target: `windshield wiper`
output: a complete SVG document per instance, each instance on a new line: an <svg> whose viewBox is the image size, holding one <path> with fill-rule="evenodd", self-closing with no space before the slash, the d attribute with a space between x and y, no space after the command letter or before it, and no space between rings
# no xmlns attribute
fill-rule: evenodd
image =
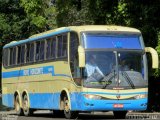
<svg viewBox="0 0 160 120"><path fill-rule="evenodd" d="M135 85L134 84L126 72L123 71L122 74L123 75L125 79L132 88L135 89Z"/></svg>
<svg viewBox="0 0 160 120"><path fill-rule="evenodd" d="M114 77L115 79L115 71L113 75L113 73L114 72L111 73L108 75L104 77L105 82L106 82L105 86L102 87L102 89L104 89L109 85L111 85L107 83L109 82L113 82L111 81Z"/></svg>

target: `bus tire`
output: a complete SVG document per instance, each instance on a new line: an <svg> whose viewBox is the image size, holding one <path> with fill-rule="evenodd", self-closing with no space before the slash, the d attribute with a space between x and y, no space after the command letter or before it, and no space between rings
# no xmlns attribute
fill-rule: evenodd
<svg viewBox="0 0 160 120"><path fill-rule="evenodd" d="M29 116L33 114L33 110L29 108L29 101L27 96L26 93L23 97L23 102L22 100L23 104L23 111L25 116Z"/></svg>
<svg viewBox="0 0 160 120"><path fill-rule="evenodd" d="M74 119L78 118L78 111L71 111L70 109L70 105L68 104L70 104L68 99L67 96L64 96L64 114L66 119Z"/></svg>
<svg viewBox="0 0 160 120"><path fill-rule="evenodd" d="M126 117L127 111L113 111L114 117L116 119L125 119Z"/></svg>
<svg viewBox="0 0 160 120"><path fill-rule="evenodd" d="M15 97L15 103L14 103L16 114L20 116L24 115L23 112L23 110L20 105L20 99L18 93Z"/></svg>

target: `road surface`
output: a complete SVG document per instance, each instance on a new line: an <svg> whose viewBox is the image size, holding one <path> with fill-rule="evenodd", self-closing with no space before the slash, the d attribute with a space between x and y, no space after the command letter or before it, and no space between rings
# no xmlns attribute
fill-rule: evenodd
<svg viewBox="0 0 160 120"><path fill-rule="evenodd" d="M53 113L49 111L36 111L33 116L28 117L20 116L16 116L14 111L9 111L7 112L0 112L0 120L66 120L66 119L62 117L64 116L60 117L54 117ZM112 113L113 112L93 112L91 113L81 113L77 119L78 120L101 120L114 119L114 117ZM145 119L152 120L150 119L155 120L155 119L159 120L160 117L160 113L141 113L135 112L132 112L128 113L126 118L129 119L139 119L144 120L142 119L147 120Z"/></svg>
<svg viewBox="0 0 160 120"><path fill-rule="evenodd" d="M2 120L66 120L63 116L59 117L54 117L54 114L52 112L48 111L37 111L34 113L35 114L29 117L20 116L16 116L14 111L10 111L8 112L0 112ZM86 119L90 120L99 119L101 120L112 119L114 118L112 112L96 113L92 112L94 113L81 113L77 119L80 120L88 120Z"/></svg>

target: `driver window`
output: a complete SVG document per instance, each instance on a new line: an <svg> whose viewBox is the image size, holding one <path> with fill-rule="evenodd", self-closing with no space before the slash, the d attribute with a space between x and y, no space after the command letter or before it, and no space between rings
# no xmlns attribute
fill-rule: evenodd
<svg viewBox="0 0 160 120"><path fill-rule="evenodd" d="M78 35L76 33L72 32L70 34L70 64L72 76L74 79L77 85L80 85L80 69L78 63Z"/></svg>

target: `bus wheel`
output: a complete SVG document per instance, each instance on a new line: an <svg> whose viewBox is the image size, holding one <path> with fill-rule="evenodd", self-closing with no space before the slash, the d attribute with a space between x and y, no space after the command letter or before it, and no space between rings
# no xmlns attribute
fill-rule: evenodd
<svg viewBox="0 0 160 120"><path fill-rule="evenodd" d="M25 94L23 98L23 111L25 116L29 116L33 114L33 110L29 108L29 103L27 95Z"/></svg>
<svg viewBox="0 0 160 120"><path fill-rule="evenodd" d="M64 100L64 114L67 119L74 119L78 117L78 112L76 111L71 111L70 108L70 104L68 99L65 95Z"/></svg>
<svg viewBox="0 0 160 120"><path fill-rule="evenodd" d="M125 119L126 117L127 111L113 111L114 115L114 118L117 119Z"/></svg>
<svg viewBox="0 0 160 120"><path fill-rule="evenodd" d="M16 95L15 100L15 105L14 103L15 107L16 114L20 116L23 115L23 111L21 107L20 106L20 99L18 95Z"/></svg>

